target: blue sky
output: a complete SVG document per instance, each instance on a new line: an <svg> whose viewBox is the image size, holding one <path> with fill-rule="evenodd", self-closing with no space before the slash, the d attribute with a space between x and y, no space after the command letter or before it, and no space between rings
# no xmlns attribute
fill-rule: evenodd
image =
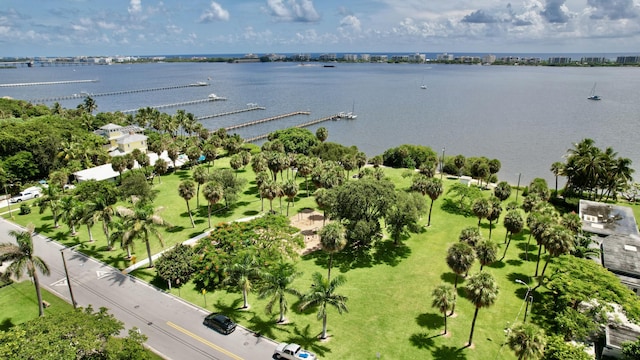
<svg viewBox="0 0 640 360"><path fill-rule="evenodd" d="M520 0L512 2L501 0L182 0L2 0L0 10L0 56L42 56L196 54L330 52L413 52L548 53L638 53L640 43L640 0Z"/></svg>

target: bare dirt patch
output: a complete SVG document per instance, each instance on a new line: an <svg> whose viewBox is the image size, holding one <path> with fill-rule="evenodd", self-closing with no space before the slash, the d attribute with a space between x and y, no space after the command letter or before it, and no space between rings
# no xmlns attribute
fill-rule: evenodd
<svg viewBox="0 0 640 360"><path fill-rule="evenodd" d="M323 226L324 217L323 214L312 209L304 209L297 214L290 217L291 225L300 229L300 233L303 235L305 244L304 248L300 250L300 254L304 255L317 250L320 249L320 241L319 232Z"/></svg>

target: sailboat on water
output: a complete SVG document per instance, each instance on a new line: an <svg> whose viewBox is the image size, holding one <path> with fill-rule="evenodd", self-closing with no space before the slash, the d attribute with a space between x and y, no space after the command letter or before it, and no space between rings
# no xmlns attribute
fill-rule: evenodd
<svg viewBox="0 0 640 360"><path fill-rule="evenodd" d="M423 75L422 85L419 87L422 89L427 89L427 87L425 83L424 82L424 77Z"/></svg>
<svg viewBox="0 0 640 360"><path fill-rule="evenodd" d="M601 100L601 97L595 93L596 88L596 84L594 82L594 86L593 86L591 91L590 94L587 99L592 100L596 100L594 101Z"/></svg>
<svg viewBox="0 0 640 360"><path fill-rule="evenodd" d="M346 112L345 118L348 119L356 119L357 117L357 116L354 112L355 104L355 100L352 105L352 111L347 113Z"/></svg>

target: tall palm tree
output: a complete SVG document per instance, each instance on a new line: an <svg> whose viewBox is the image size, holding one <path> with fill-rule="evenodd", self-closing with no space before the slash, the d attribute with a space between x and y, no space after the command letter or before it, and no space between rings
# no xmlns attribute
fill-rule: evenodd
<svg viewBox="0 0 640 360"><path fill-rule="evenodd" d="M51 210L55 228L59 227L58 221L59 219L59 214L61 206L60 199L60 190L57 186L51 185L44 190L43 195L38 201L40 215L47 209Z"/></svg>
<svg viewBox="0 0 640 360"><path fill-rule="evenodd" d="M198 185L197 184L196 197L197 201L196 203L196 207L199 207L199 201L200 187L209 181L209 177L208 170L203 166L198 166L194 168L192 175L193 179Z"/></svg>
<svg viewBox="0 0 640 360"><path fill-rule="evenodd" d="M317 129L315 134L317 138L320 142L324 142L328 137L328 131L325 127L321 127Z"/></svg>
<svg viewBox="0 0 640 360"><path fill-rule="evenodd" d="M347 243L345 235L345 230L341 222L335 221L323 227L320 232L320 245L323 251L327 252L329 254L328 271L328 275L327 279L331 279L330 275L332 266L333 254L338 252L345 248Z"/></svg>
<svg viewBox="0 0 640 360"><path fill-rule="evenodd" d="M524 225L524 221L518 210L512 210L508 211L504 218L504 225L507 231L505 236L506 246L502 257L500 260L504 259L506 256L506 254L514 233L518 233L522 230Z"/></svg>
<svg viewBox="0 0 640 360"><path fill-rule="evenodd" d="M475 200L472 206L472 211L478 219L478 229L480 229L481 220L489 215L490 209L490 205L489 200L483 197L482 197Z"/></svg>
<svg viewBox="0 0 640 360"><path fill-rule="evenodd" d="M76 229L76 225L80 222L82 213L82 203L72 196L65 196L61 198L60 203L61 203L60 216L63 222L69 226L72 236L75 236L77 232Z"/></svg>
<svg viewBox="0 0 640 360"><path fill-rule="evenodd" d="M497 260L497 254L498 248L497 244L490 240L481 240L475 247L476 256L481 266L479 270L482 270L484 266L489 265Z"/></svg>
<svg viewBox="0 0 640 360"><path fill-rule="evenodd" d="M251 290L253 286L253 282L259 277L259 266L253 253L247 252L240 255L239 259L235 262L227 267L228 276L225 281L234 285L241 289L243 297L243 309L249 308L248 298L248 294Z"/></svg>
<svg viewBox="0 0 640 360"><path fill-rule="evenodd" d="M546 344L546 337L544 333L544 330L533 324L529 323L517 324L511 331L508 337L507 342L509 346L515 353L519 360L534 360L543 358Z"/></svg>
<svg viewBox="0 0 640 360"><path fill-rule="evenodd" d="M447 284L441 284L433 290L432 295L432 307L436 308L443 314L444 322L444 334L447 335L447 312L453 309L455 306L457 295L456 291L451 285Z"/></svg>
<svg viewBox="0 0 640 360"><path fill-rule="evenodd" d="M454 286L457 290L458 277L468 272L472 265L475 259L475 255L473 249L469 244L463 242L459 242L453 244L448 250L446 260L447 264L456 275L455 280Z"/></svg>
<svg viewBox="0 0 640 360"><path fill-rule="evenodd" d="M553 174L555 178L555 187L554 196L557 197L558 195L558 178L560 175L564 175L564 164L561 162L553 162L551 166L550 170Z"/></svg>
<svg viewBox="0 0 640 360"><path fill-rule="evenodd" d="M294 265L290 263L280 263L261 275L263 285L258 298L265 298L270 297L265 309L266 313L270 315L276 301L278 302L280 314L277 322L282 324L285 320L285 316L288 309L288 303L286 298L286 294L291 294L297 296L301 295L298 291L291 287L294 280L303 273L297 272Z"/></svg>
<svg viewBox="0 0 640 360"><path fill-rule="evenodd" d="M101 221L102 225L102 229L108 242L107 247L110 251L112 248L112 244L109 240L109 224L113 219L116 215L116 210L113 203L112 205L106 196L98 195L94 200L86 204L86 216L91 217L91 225L97 221Z"/></svg>
<svg viewBox="0 0 640 360"><path fill-rule="evenodd" d="M282 186L282 188L283 194L287 196L289 200L287 204L287 214L286 212L287 218L289 215L289 205L290 205L295 202L295 197L297 194L299 189L298 185L295 181L294 179L288 179Z"/></svg>
<svg viewBox="0 0 640 360"><path fill-rule="evenodd" d="M425 189L431 200L428 218L428 222L427 226L430 226L431 217L433 205L435 200L443 193L443 184L441 180L437 178L430 177L426 182L426 185Z"/></svg>
<svg viewBox="0 0 640 360"><path fill-rule="evenodd" d="M310 292L303 296L299 307L301 311L310 307L320 306L316 317L323 320L323 326L321 339L327 339L327 307L332 306L337 309L338 313L349 312L346 305L347 297L335 293L336 289L345 283L346 279L343 275L339 275L330 280L325 278L317 272L312 275L312 282Z"/></svg>
<svg viewBox="0 0 640 360"><path fill-rule="evenodd" d="M552 257L557 257L564 254L568 254L574 247L574 237L563 225L554 225L546 230L544 235L545 239L545 247L548 252L549 253L540 276L543 277L548 264Z"/></svg>
<svg viewBox="0 0 640 360"><path fill-rule="evenodd" d="M488 307L493 305L496 301L499 290L496 280L490 273L484 271L480 271L469 278L465 288L468 299L475 305L475 310L468 342L468 346L471 346L476 322L479 309L483 307Z"/></svg>
<svg viewBox="0 0 640 360"><path fill-rule="evenodd" d="M472 247L475 248L478 243L482 240L482 237L479 230L475 227L469 227L462 229L460 233L458 238L460 242L464 242L468 244Z"/></svg>
<svg viewBox="0 0 640 360"><path fill-rule="evenodd" d="M502 201L508 199L511 194L511 187L506 181L503 181L499 182L494 190L494 196L495 196Z"/></svg>
<svg viewBox="0 0 640 360"><path fill-rule="evenodd" d="M188 212L192 228L195 228L195 224L193 218L190 208L189 201L191 199L195 196L196 188L195 183L190 180L185 180L180 183L178 190L180 196L185 200L187 207L187 212Z"/></svg>
<svg viewBox="0 0 640 360"><path fill-rule="evenodd" d="M493 196L489 199L489 212L486 217L489 222L489 240L491 240L492 231L492 227L493 221L497 221L499 218L502 211L502 208L500 200L497 197Z"/></svg>
<svg viewBox="0 0 640 360"><path fill-rule="evenodd" d="M162 235L158 229L162 227L169 227L173 226L160 216L161 208L153 208L152 206L143 204L137 204L132 208L118 207L117 212L124 220L124 225L126 229L122 237L123 244L127 244L132 242L136 239L140 239L144 242L146 246L149 264L150 268L154 266L150 247L150 237L152 236L158 239L161 245L164 246Z"/></svg>
<svg viewBox="0 0 640 360"><path fill-rule="evenodd" d="M270 203L270 211L273 212L273 207L272 203L275 198L282 192L281 187L279 183L273 180L268 180L263 183L260 189L261 194L263 198L267 198Z"/></svg>
<svg viewBox="0 0 640 360"><path fill-rule="evenodd" d="M44 310L37 269L44 275L49 275L49 269L46 263L39 257L34 255L33 238L34 226L30 225L26 231L17 231L13 230L9 231L9 235L15 239L16 244L10 243L4 243L0 244L0 263L4 261L12 261L6 269L7 273L13 275L19 279L25 270L28 276L32 278L35 288L37 297L39 312L39 316L44 316Z"/></svg>
<svg viewBox="0 0 640 360"><path fill-rule="evenodd" d="M217 182L209 182L204 185L203 194L208 203L208 227L211 228L211 213L212 207L216 204L222 199L224 194L223 189Z"/></svg>

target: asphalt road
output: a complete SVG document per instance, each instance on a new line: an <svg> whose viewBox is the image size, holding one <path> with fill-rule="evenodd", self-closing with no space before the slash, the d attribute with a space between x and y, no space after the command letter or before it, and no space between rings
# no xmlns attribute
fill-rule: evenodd
<svg viewBox="0 0 640 360"><path fill-rule="evenodd" d="M89 258L71 249L67 249L52 240L36 235L33 240L36 255L41 257L50 267L50 276L40 276L41 286L71 303L69 288L66 280L61 252L63 250L75 300L78 306L83 307L91 306L95 309L102 307L108 308L110 313L125 324L126 330L136 327L148 337L146 345L165 358L173 360L184 359L196 360L203 359L238 360L268 359L272 358L276 343L266 337L258 337L248 329L238 326L235 332L229 335L222 335L204 326L202 322L208 312L131 276L122 274L119 270ZM25 229L1 218L0 223L0 242L13 241L8 233L11 229L21 231Z"/></svg>

